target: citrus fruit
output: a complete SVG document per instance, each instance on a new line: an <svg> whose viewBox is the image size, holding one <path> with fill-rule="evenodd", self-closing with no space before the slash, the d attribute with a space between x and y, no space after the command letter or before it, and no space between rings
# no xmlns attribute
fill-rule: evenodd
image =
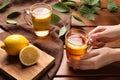
<svg viewBox="0 0 120 80"><path fill-rule="evenodd" d="M29 40L24 36L20 34L14 34L7 36L1 46L1 48L3 48L8 54L9 55L18 55L21 49L28 45L29 45Z"/></svg>
<svg viewBox="0 0 120 80"><path fill-rule="evenodd" d="M25 47L20 51L19 58L22 64L26 66L30 66L36 63L37 63L38 60L40 55L38 48L32 45L30 45Z"/></svg>

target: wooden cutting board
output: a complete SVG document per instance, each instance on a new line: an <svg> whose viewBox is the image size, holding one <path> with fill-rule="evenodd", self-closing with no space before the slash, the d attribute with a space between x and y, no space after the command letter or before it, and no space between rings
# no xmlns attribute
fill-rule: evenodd
<svg viewBox="0 0 120 80"><path fill-rule="evenodd" d="M40 50L39 49L40 54L40 58L36 64L31 66L27 67L21 64L18 57L14 56L15 57L11 56L8 56L6 52L4 52L6 51L0 48L0 68L1 72L2 72L8 76L8 77L18 80L35 80L39 77L44 73L45 73L45 71L51 67L54 63L55 59L51 56L44 52ZM1 45L1 40L0 43Z"/></svg>

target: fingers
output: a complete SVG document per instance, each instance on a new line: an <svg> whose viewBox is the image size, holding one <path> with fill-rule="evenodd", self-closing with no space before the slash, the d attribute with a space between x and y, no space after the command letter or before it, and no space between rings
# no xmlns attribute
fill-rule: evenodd
<svg viewBox="0 0 120 80"><path fill-rule="evenodd" d="M89 33L89 37L93 39L94 40L101 38L102 38L104 33L105 27L101 26L99 26L97 27L90 32Z"/></svg>
<svg viewBox="0 0 120 80"><path fill-rule="evenodd" d="M79 62L80 63L73 66L71 66L75 69L86 70L93 69L97 69L101 66L98 65L100 64L95 61L96 59L96 57L93 58L84 60L80 60Z"/></svg>
<svg viewBox="0 0 120 80"><path fill-rule="evenodd" d="M90 35L96 33L104 31L106 29L102 26L98 26L95 28L90 32L89 33Z"/></svg>
<svg viewBox="0 0 120 80"><path fill-rule="evenodd" d="M105 44L105 42L101 41L95 41L91 44L95 47L93 48L99 48L104 46Z"/></svg>
<svg viewBox="0 0 120 80"><path fill-rule="evenodd" d="M79 65L79 69L84 70L95 69L99 69L97 68L101 67L99 63L97 62L98 56L94 56L94 57L83 60L80 60Z"/></svg>
<svg viewBox="0 0 120 80"><path fill-rule="evenodd" d="M90 37L94 42L94 40L98 40L104 37L104 32L98 32L100 33L95 33L90 35Z"/></svg>
<svg viewBox="0 0 120 80"><path fill-rule="evenodd" d="M82 60L90 58L98 55L99 54L95 52L95 53L91 51L91 52L88 53L83 56L82 55L80 59Z"/></svg>
<svg viewBox="0 0 120 80"><path fill-rule="evenodd" d="M68 63L68 65L72 67L74 69L79 69L83 70L92 69L96 69L97 68L96 65L97 64L99 63L96 63L97 58L99 57L99 53L96 52L97 48L96 50L94 50L87 54L81 57L81 59L79 61L77 60L78 61L70 59Z"/></svg>

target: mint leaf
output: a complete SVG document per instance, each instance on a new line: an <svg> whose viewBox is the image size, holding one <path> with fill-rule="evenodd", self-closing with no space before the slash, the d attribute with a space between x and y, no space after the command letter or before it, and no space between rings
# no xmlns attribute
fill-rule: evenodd
<svg viewBox="0 0 120 80"><path fill-rule="evenodd" d="M93 5L97 4L100 0L89 0L88 3L89 5Z"/></svg>
<svg viewBox="0 0 120 80"><path fill-rule="evenodd" d="M91 12L93 13L97 13L100 9L101 11L101 8L94 6L91 8Z"/></svg>
<svg viewBox="0 0 120 80"><path fill-rule="evenodd" d="M0 10L4 9L10 2L10 0L6 0L0 7Z"/></svg>
<svg viewBox="0 0 120 80"><path fill-rule="evenodd" d="M18 23L14 20L7 20L6 22L9 24L15 24Z"/></svg>
<svg viewBox="0 0 120 80"><path fill-rule="evenodd" d="M83 16L88 19L91 20L95 21L93 20L95 20L94 14L90 13L88 14L84 14Z"/></svg>
<svg viewBox="0 0 120 80"><path fill-rule="evenodd" d="M113 1L109 0L105 0L108 2L106 3L111 3Z"/></svg>
<svg viewBox="0 0 120 80"><path fill-rule="evenodd" d="M11 13L7 15L7 18L14 18L19 16L20 14L20 12L14 11L15 12L11 12Z"/></svg>
<svg viewBox="0 0 120 80"><path fill-rule="evenodd" d="M66 1L68 2L63 2L64 5L69 6L76 6L76 2L72 1Z"/></svg>
<svg viewBox="0 0 120 80"><path fill-rule="evenodd" d="M64 3L59 2L57 3L52 6L53 8L54 9L59 12L69 12L70 10L70 8L63 4Z"/></svg>
<svg viewBox="0 0 120 80"><path fill-rule="evenodd" d="M60 29L59 33L59 37L63 36L66 32L67 30L66 26L65 25Z"/></svg>
<svg viewBox="0 0 120 80"><path fill-rule="evenodd" d="M55 25L56 24L62 19L58 16L59 15L53 14L52 14L51 18L52 16L51 24Z"/></svg>
<svg viewBox="0 0 120 80"><path fill-rule="evenodd" d="M111 0L106 0L108 4L107 8L110 12L114 12L118 10L119 10L119 8L116 2L112 2Z"/></svg>
<svg viewBox="0 0 120 80"><path fill-rule="evenodd" d="M81 22L85 24L78 16L72 15L76 20Z"/></svg>
<svg viewBox="0 0 120 80"><path fill-rule="evenodd" d="M82 4L89 5L95 5L101 2L99 1L101 0L81 0Z"/></svg>
<svg viewBox="0 0 120 80"><path fill-rule="evenodd" d="M78 10L82 16L90 20L95 20L94 17L94 12L95 14L97 10L96 9L90 8L87 6L83 6L85 5L78 7Z"/></svg>

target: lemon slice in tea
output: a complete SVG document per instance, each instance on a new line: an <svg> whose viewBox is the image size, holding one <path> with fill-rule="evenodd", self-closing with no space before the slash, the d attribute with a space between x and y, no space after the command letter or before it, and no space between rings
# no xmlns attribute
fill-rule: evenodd
<svg viewBox="0 0 120 80"><path fill-rule="evenodd" d="M19 58L22 64L26 66L30 66L38 62L39 56L40 58L40 53L37 47L33 46L34 45L30 45L25 47L20 51Z"/></svg>

